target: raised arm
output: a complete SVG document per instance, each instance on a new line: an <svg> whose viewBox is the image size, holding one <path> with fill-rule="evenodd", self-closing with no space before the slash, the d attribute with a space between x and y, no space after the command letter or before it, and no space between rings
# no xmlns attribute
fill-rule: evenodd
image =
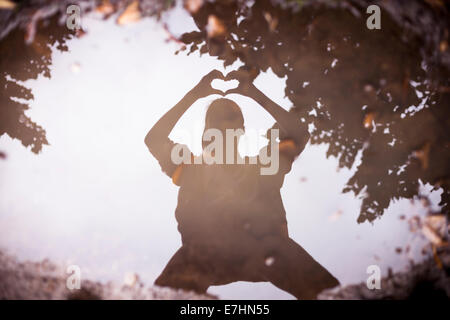
<svg viewBox="0 0 450 320"><path fill-rule="evenodd" d="M161 162L165 152L165 147L170 141L168 137L176 124L181 117L192 104L197 100L212 94L216 94L225 95L222 91L215 89L211 87L211 81L215 79L224 79L223 74L217 70L213 70L201 79L199 83L182 98L180 102L179 102L160 118L156 124L150 129L145 138L145 143L153 155Z"/></svg>
<svg viewBox="0 0 450 320"><path fill-rule="evenodd" d="M260 104L276 121L283 132L282 136L292 139L300 145L304 145L309 139L309 134L306 127L294 116L269 98L254 85L252 80L249 75L245 70L231 71L226 77L226 80L230 80L235 79L239 81L238 87L233 89L228 90L225 94L236 93L250 97Z"/></svg>

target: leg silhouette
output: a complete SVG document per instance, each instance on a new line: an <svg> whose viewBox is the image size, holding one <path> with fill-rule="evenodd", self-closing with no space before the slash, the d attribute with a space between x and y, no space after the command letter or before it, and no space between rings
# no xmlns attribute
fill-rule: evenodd
<svg viewBox="0 0 450 320"><path fill-rule="evenodd" d="M333 276L322 266L316 261L299 245L290 238L275 241L279 243L271 256L272 265L266 265L264 272L265 278L279 288L292 294L298 299L316 299L318 293L325 289L334 287L340 284L338 280Z"/></svg>

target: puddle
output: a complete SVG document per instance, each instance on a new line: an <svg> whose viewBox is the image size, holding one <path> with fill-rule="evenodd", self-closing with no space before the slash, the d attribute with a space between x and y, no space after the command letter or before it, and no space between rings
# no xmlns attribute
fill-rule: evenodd
<svg viewBox="0 0 450 320"><path fill-rule="evenodd" d="M0 148L4 159L0 160L0 247L22 259L49 259L80 265L84 276L104 281L113 280L121 281L127 272L135 271L148 283L155 281L182 243L175 217L178 189L164 174L144 144L146 132L206 74L215 68L226 73L239 68L250 71L258 88L309 128L311 139L286 176L281 191L290 237L344 285L367 281L367 266L378 265L385 276L390 270L398 271L431 255L429 241L420 231L412 232L411 225L430 214L447 214L449 198L449 105L448 77L420 55L424 44L410 34L406 34L383 11L382 30L368 30L365 26L365 13L354 9L314 5L291 9L260 1L241 6L207 3L189 13L179 6L162 14L161 20L147 19L121 26L116 24L115 17L103 21L91 13L82 20L87 33L76 38L53 18L38 27L31 45L24 44L27 32L15 31L0 43L1 71L0 86L5 93L0 99L2 110ZM215 98L210 96L195 102L178 123L170 136L174 141L185 144L197 155L202 151L201 139L206 108ZM251 156L258 152L257 137L273 126L274 119L253 100L239 95L229 95L242 109ZM231 284L210 287L208 292L230 299L273 299L294 297L269 283L236 282ZM268 255L264 264L276 264L278 260Z"/></svg>

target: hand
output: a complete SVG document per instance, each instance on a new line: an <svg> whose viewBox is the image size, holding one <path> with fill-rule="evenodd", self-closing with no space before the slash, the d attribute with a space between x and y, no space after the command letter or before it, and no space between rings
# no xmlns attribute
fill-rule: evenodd
<svg viewBox="0 0 450 320"><path fill-rule="evenodd" d="M251 96L255 92L256 88L253 83L255 76L251 71L241 69L236 71L230 71L225 78L226 81L233 80L238 80L239 84L237 88L230 89L225 92L225 95L235 93L247 96Z"/></svg>
<svg viewBox="0 0 450 320"><path fill-rule="evenodd" d="M202 78L198 84L194 87L193 92L197 98L201 98L214 94L218 94L222 96L225 94L223 91L216 89L211 86L211 82L215 79L220 79L224 80L225 78L221 71L214 69Z"/></svg>

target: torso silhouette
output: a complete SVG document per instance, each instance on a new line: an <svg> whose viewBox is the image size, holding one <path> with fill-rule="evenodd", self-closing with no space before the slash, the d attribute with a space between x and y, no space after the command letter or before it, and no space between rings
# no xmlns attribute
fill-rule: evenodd
<svg viewBox="0 0 450 320"><path fill-rule="evenodd" d="M285 174L290 170L292 162L297 154L302 150L304 146L294 147L292 143L281 142L278 173L271 175L262 175L258 155L256 158L256 164L251 164L249 157L244 158L246 164L183 164L176 166L169 163L161 164L165 172L172 177L172 181L180 187L176 212L176 217L182 238L183 245L206 244L223 248L228 247L233 247L237 250L245 248L242 243L249 236L257 239L268 235L288 237L286 217L280 193Z"/></svg>
<svg viewBox="0 0 450 320"><path fill-rule="evenodd" d="M250 234L256 237L271 233L281 234L286 228L285 212L281 201L280 190L282 180L278 174L274 176L264 176L260 175L259 165L246 164L220 165L183 165L177 182L180 186L176 216L179 226L179 230L182 235L183 244L200 241L212 241L216 239L224 244L232 245L234 241L238 246L240 242L239 236L243 234Z"/></svg>

